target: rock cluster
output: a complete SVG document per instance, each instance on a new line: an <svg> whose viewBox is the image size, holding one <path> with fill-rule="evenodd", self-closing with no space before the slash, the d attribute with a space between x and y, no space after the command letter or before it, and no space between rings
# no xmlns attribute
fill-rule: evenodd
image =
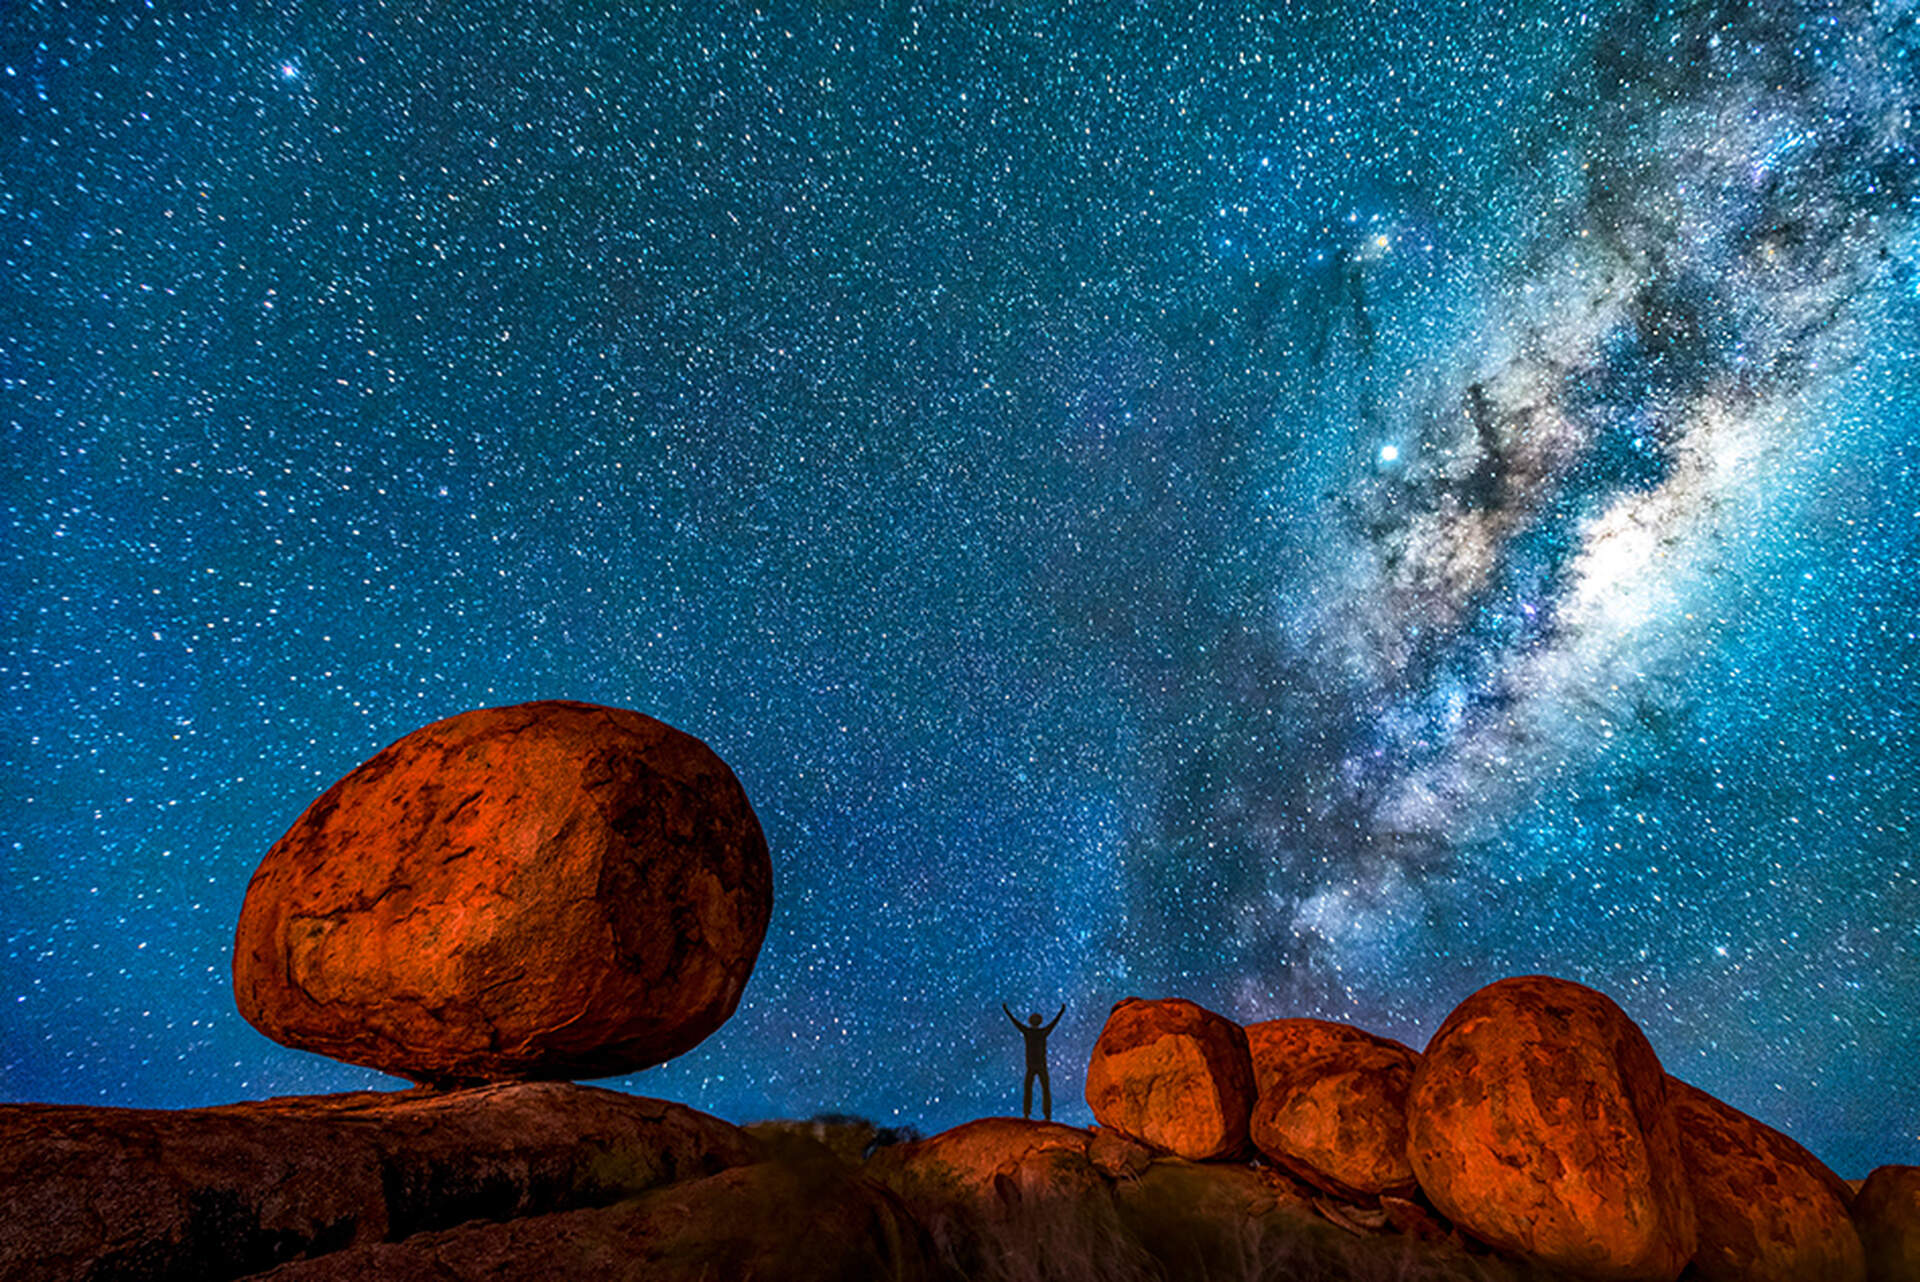
<svg viewBox="0 0 1920 1282"><path fill-rule="evenodd" d="M736 1006L768 924L772 877L764 838L737 780L699 741L632 711L551 702L466 713L410 734L347 775L312 804L261 863L241 912L234 961L235 992L245 1017L277 1040L438 1086L490 1082L474 1089L287 1099L179 1112L0 1104L0 1281L273 1277L277 1282L759 1278L915 1282L968 1278L1384 1277L1449 1282L1566 1278L1709 1282L1906 1282L1920 1279L1920 1167L1881 1167L1857 1194L1788 1137L1665 1073L1642 1031L1602 993L1543 975L1502 980L1468 996L1421 1052L1350 1026L1307 1018L1239 1024L1186 1000L1121 1000L1098 1037L1085 1080L1097 1130L995 1117L924 1139L842 1116L743 1130L686 1108L544 1079L629 1072L685 1051L720 1026Z"/></svg>
<svg viewBox="0 0 1920 1282"><path fill-rule="evenodd" d="M1309 1019L1273 1020L1245 1028L1255 1093L1244 1114L1227 1115L1238 1070L1229 1053L1195 1049L1202 1032L1214 1049L1236 1044L1224 1018L1187 1003L1123 1001L1101 1035L1088 1076L1088 1101L1102 1126L1158 1150L1214 1159L1237 1156L1229 1140L1192 1142L1191 1135L1231 1137L1243 1122L1260 1156L1296 1179L1322 1217L1358 1232L1389 1226L1413 1239L1477 1243L1556 1276L1670 1282L1682 1275L1705 1282L1856 1282L1919 1278L1920 1168L1881 1168L1859 1197L1813 1156L1781 1133L1665 1073L1642 1031L1607 997L1582 985L1542 975L1503 979L1471 995L1442 1023L1423 1053L1349 1026Z"/></svg>
<svg viewBox="0 0 1920 1282"><path fill-rule="evenodd" d="M237 928L233 970L236 999L245 1018L275 1041L428 1084L580 1078L631 1072L685 1052L718 1028L734 1011L764 937L771 906L771 868L764 836L743 791L729 768L700 741L640 713L573 702L543 702L464 713L414 731L350 772L315 800L264 858L248 889Z"/></svg>

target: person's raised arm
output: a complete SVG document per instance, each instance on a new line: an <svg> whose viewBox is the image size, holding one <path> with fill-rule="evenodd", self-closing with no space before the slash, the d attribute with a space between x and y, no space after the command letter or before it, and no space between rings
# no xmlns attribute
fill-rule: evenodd
<svg viewBox="0 0 1920 1282"><path fill-rule="evenodd" d="M1008 1018L1017 1028L1026 1028L1012 1013L1008 1008L1005 1003L1002 1003L1002 1009Z"/></svg>
<svg viewBox="0 0 1920 1282"><path fill-rule="evenodd" d="M1064 1014L1065 1004L1063 1003L1053 1020L1046 1026L1045 1031L1050 1033L1060 1020Z"/></svg>

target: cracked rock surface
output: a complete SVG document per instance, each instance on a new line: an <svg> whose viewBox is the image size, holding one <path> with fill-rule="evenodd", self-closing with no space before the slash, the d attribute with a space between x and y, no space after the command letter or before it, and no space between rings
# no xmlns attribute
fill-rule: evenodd
<svg viewBox="0 0 1920 1282"><path fill-rule="evenodd" d="M1503 979L1472 994L1442 1022L1414 1071L1408 1097L1408 1156L1420 1186L1442 1213L1481 1240L1557 1269L1597 1278L1672 1281L1687 1265L1697 1247L1697 1221L1666 1076L1644 1034L1610 998L1576 983L1542 975Z"/></svg>
<svg viewBox="0 0 1920 1282"><path fill-rule="evenodd" d="M1345 1197L1411 1194L1416 1184L1406 1154L1406 1096L1419 1056L1403 1044L1346 1024L1307 1018L1262 1021L1246 1027L1258 1092L1250 1123L1251 1141L1265 1156L1320 1189Z"/></svg>
<svg viewBox="0 0 1920 1282"><path fill-rule="evenodd" d="M236 935L233 982L240 1011L259 1031L284 1044L431 1084L596 1077L632 1072L684 1053L720 1027L735 1009L759 950L771 911L771 867L763 832L734 773L701 741L640 713L573 702L547 701L464 713L416 730L360 765L321 795L267 854L248 888Z"/></svg>
<svg viewBox="0 0 1920 1282"><path fill-rule="evenodd" d="M1129 997L1115 1005L1094 1048L1084 1086L1087 1102L1101 1125L1194 1161L1237 1155L1246 1147L1255 1086L1246 1032L1237 1024L1186 999L1145 1000Z"/></svg>

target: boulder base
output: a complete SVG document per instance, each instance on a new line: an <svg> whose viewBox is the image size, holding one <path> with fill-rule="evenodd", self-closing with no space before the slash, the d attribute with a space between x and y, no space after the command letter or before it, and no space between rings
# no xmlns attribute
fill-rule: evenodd
<svg viewBox="0 0 1920 1282"><path fill-rule="evenodd" d="M713 1282L717 1279L779 1279L791 1282L945 1282L931 1242L898 1201L883 1189L829 1158L820 1162L764 1162L677 1184L612 1206L492 1224L474 1224L393 1243L366 1246L283 1267L263 1276L279 1282L543 1282L552 1279L594 1279L606 1282Z"/></svg>
<svg viewBox="0 0 1920 1282"><path fill-rule="evenodd" d="M1558 1269L1607 1279L1675 1279L1697 1246L1697 1223L1664 1072L1644 1035L1614 1002L1590 988L1549 976L1503 979L1471 995L1441 1024L1413 1075L1408 1101L1409 1159L1420 1186L1442 1213L1478 1238Z"/></svg>
<svg viewBox="0 0 1920 1282"><path fill-rule="evenodd" d="M1086 1098L1099 1124L1185 1158L1201 1160L1237 1155L1246 1148L1254 1085L1247 1035L1239 1025L1192 1002L1179 999L1152 1001L1129 997L1115 1005L1093 1051L1086 1078Z"/></svg>
<svg viewBox="0 0 1920 1282"><path fill-rule="evenodd" d="M465 713L414 731L353 770L315 801L264 858L247 891L238 926L233 967L237 1005L254 1027L281 1043L426 1083L604 1076L645 1068L691 1049L731 1016L757 956L771 909L771 866L761 829L733 772L700 741L636 712L568 702L544 702Z"/></svg>
<svg viewBox="0 0 1920 1282"><path fill-rule="evenodd" d="M1863 1183L1853 1202L1853 1214L1865 1252L1869 1277L1875 1282L1909 1282L1920 1277L1920 1165L1889 1165L1876 1168Z"/></svg>
<svg viewBox="0 0 1920 1282"><path fill-rule="evenodd" d="M1704 1282L1800 1282L1817 1277L1825 1282L1864 1282L1865 1266L1860 1242L1847 1209L1852 1196L1840 1179L1808 1151L1788 1137L1690 1085L1670 1077L1669 1089L1698 1216L1700 1240L1692 1271Z"/></svg>
<svg viewBox="0 0 1920 1282"><path fill-rule="evenodd" d="M533 1083L433 1094L411 1092L287 1098L181 1111L25 1104L0 1106L0 1188L7 1189L8 1212L0 1218L0 1278L60 1282L107 1278L191 1278L212 1282L249 1275L278 1263L461 1224L600 1205L664 1184L701 1177L759 1158L759 1146L736 1127L680 1105L571 1084Z"/></svg>
<svg viewBox="0 0 1920 1282"><path fill-rule="evenodd" d="M1416 1185L1407 1157L1406 1096L1419 1056L1405 1045L1341 1023L1302 1018L1266 1021L1246 1027L1258 1093L1250 1123L1252 1142L1263 1154L1313 1185L1343 1198L1409 1194Z"/></svg>

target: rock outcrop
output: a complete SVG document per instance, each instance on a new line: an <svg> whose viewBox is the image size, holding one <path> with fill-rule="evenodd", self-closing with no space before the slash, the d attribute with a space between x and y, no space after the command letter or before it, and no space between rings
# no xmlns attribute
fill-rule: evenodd
<svg viewBox="0 0 1920 1282"><path fill-rule="evenodd" d="M1246 1032L1239 1025L1192 1002L1180 999L1150 1001L1129 997L1115 1005L1093 1051L1086 1078L1086 1099L1099 1123L1175 1155L1197 1161L1236 1155L1245 1149L1254 1094L1254 1082Z"/></svg>
<svg viewBox="0 0 1920 1282"><path fill-rule="evenodd" d="M1867 1176L1854 1199L1853 1214L1865 1254L1868 1276L1872 1282L1913 1282L1920 1277L1920 1165L1889 1165L1877 1168Z"/></svg>
<svg viewBox="0 0 1920 1282"><path fill-rule="evenodd" d="M1262 1154L1317 1187L1345 1198L1409 1194L1416 1186L1407 1155L1406 1098L1419 1055L1402 1044L1341 1023L1299 1018L1266 1021L1246 1027L1257 1090L1250 1126L1252 1142Z"/></svg>
<svg viewBox="0 0 1920 1282"><path fill-rule="evenodd" d="M1470 996L1448 1016L1430 1042L1413 1076L1408 1099L1409 1157L1420 1187L1446 1216L1481 1240L1552 1267L1599 1278L1673 1280L1695 1253L1699 1232L1665 1075L1645 1035L1610 999L1585 986L1540 975L1499 980Z"/></svg>
<svg viewBox="0 0 1920 1282"><path fill-rule="evenodd" d="M717 1029L733 1013L761 945L771 908L771 868L765 840L744 792L728 767L698 740L639 713L572 702L544 702L465 713L414 731L353 770L315 801L264 858L247 891L235 942L234 985L240 1011L257 1029L285 1044L429 1084L592 1077L634 1071L683 1053Z"/></svg>
<svg viewBox="0 0 1920 1282"><path fill-rule="evenodd" d="M1087 1156L1092 1136L1086 1130L1054 1123L1012 1118L985 1118L972 1121L921 1141L889 1147L875 1155L870 1168L873 1174L895 1188L916 1185L938 1189L959 1199L979 1204L1022 1196L1075 1196L1090 1189L1097 1178Z"/></svg>
<svg viewBox="0 0 1920 1282"><path fill-rule="evenodd" d="M1669 1078L1669 1091L1698 1218L1699 1244L1691 1269L1703 1282L1862 1282L1866 1274L1861 1244L1849 1214L1850 1191L1832 1171L1792 1139L1686 1083Z"/></svg>
<svg viewBox="0 0 1920 1282"><path fill-rule="evenodd" d="M933 1282L952 1278L938 1263L931 1241L896 1198L831 1157L819 1162L770 1161L678 1184L611 1206L493 1224L472 1224L399 1242L360 1247L277 1269L263 1276L277 1282L544 1282L553 1279L592 1279L596 1282L714 1282L718 1279L778 1279L782 1282Z"/></svg>
<svg viewBox="0 0 1920 1282"><path fill-rule="evenodd" d="M602 1205L655 1187L699 1177L759 1159L759 1147L736 1127L683 1106L582 1086L538 1082L438 1094L409 1093L296 1097L194 1110L138 1110L26 1104L0 1106L0 1189L6 1189L6 1213L0 1216L0 1278L41 1282L109 1278L233 1279L287 1261L484 1219L494 1220Z"/></svg>

